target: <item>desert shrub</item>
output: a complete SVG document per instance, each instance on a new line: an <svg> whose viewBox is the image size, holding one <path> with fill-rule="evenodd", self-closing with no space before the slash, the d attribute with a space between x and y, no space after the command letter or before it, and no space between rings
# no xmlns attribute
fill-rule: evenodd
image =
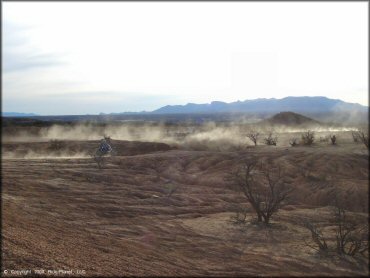
<svg viewBox="0 0 370 278"><path fill-rule="evenodd" d="M271 131L266 138L264 140L266 145L272 145L276 146L277 142L277 136L273 136L273 134Z"/></svg>
<svg viewBox="0 0 370 278"><path fill-rule="evenodd" d="M360 141L359 135L357 131L353 131L351 132L353 140L355 143L359 143Z"/></svg>
<svg viewBox="0 0 370 278"><path fill-rule="evenodd" d="M311 237L313 245L305 241L305 244L316 251L328 253L328 252L335 253L339 255L346 255L354 257L354 256L359 255L365 256L366 251L368 251L369 244L368 241L368 226L347 218L345 210L337 205L334 208L334 212L332 221L335 227L335 239L334 244L329 244L329 236L324 236L323 232L315 225L307 221L303 224L311 233Z"/></svg>
<svg viewBox="0 0 370 278"><path fill-rule="evenodd" d="M358 253L363 255L368 249L368 236L366 233L367 227L354 222L347 219L346 212L343 208L337 206L335 209L335 215L334 213L335 222L337 227L336 232L336 249L337 253L352 256L354 256Z"/></svg>
<svg viewBox="0 0 370 278"><path fill-rule="evenodd" d="M334 135L330 135L330 140L332 145L336 145L337 137Z"/></svg>
<svg viewBox="0 0 370 278"><path fill-rule="evenodd" d="M314 141L314 132L309 130L307 131L301 135L302 140L302 144L305 145L312 145Z"/></svg>
<svg viewBox="0 0 370 278"><path fill-rule="evenodd" d="M304 224L304 227L308 229L311 233L311 238L313 242L314 245L312 245L306 241L305 242L306 245L315 250L321 252L328 252L329 250L326 240L321 230L319 230L317 226L308 221L307 220Z"/></svg>
<svg viewBox="0 0 370 278"><path fill-rule="evenodd" d="M364 144L367 149L369 149L369 133L367 129L367 131L359 129L353 133L352 134L353 138L355 142L360 142ZM355 141L355 138L357 138L357 141Z"/></svg>
<svg viewBox="0 0 370 278"><path fill-rule="evenodd" d="M253 142L255 146L257 145L257 141L260 134L259 132L253 130L251 131L247 134L247 137Z"/></svg>
<svg viewBox="0 0 370 278"><path fill-rule="evenodd" d="M298 144L298 138L292 138L289 140L289 144L293 147L297 146Z"/></svg>
<svg viewBox="0 0 370 278"><path fill-rule="evenodd" d="M239 206L236 208L235 215L231 216L231 219L234 224L244 224L246 223L246 219L248 212L248 208L240 206Z"/></svg>
<svg viewBox="0 0 370 278"><path fill-rule="evenodd" d="M268 224L271 218L282 206L287 199L292 190L286 183L283 178L284 176L282 173L281 168L270 164L264 165L254 160L247 162L239 167L233 174L234 179L233 179L238 188L245 196L255 212L257 216L257 221Z"/></svg>

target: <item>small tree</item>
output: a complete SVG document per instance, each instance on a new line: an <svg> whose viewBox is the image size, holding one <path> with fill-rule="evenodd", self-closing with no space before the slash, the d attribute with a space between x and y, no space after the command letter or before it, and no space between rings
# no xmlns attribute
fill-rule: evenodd
<svg viewBox="0 0 370 278"><path fill-rule="evenodd" d="M359 141L363 143L368 150L369 148L369 135L368 131L360 130L358 130L357 133L357 135L359 139Z"/></svg>
<svg viewBox="0 0 370 278"><path fill-rule="evenodd" d="M352 131L351 134L352 132L352 137L354 142L357 143L359 143L360 142L359 135L357 131Z"/></svg>
<svg viewBox="0 0 370 278"><path fill-rule="evenodd" d="M346 218L346 213L344 209L336 205L335 210L335 222L337 227L336 232L336 249L339 254L343 254L351 256L354 256L358 253L363 254L368 248L368 241L367 236L364 232L366 226L362 226L351 221Z"/></svg>
<svg viewBox="0 0 370 278"><path fill-rule="evenodd" d="M266 145L272 145L276 146L277 142L277 136L274 137L272 132L269 132L268 136L264 139Z"/></svg>
<svg viewBox="0 0 370 278"><path fill-rule="evenodd" d="M322 252L335 252L340 255L357 256L355 255L360 254L364 256L366 251L368 251L369 244L368 243L368 226L359 224L353 221L351 221L346 217L346 213L344 209L339 206L336 202L333 220L335 227L335 239L336 245L328 245L327 242L329 237L325 237L320 229L319 229L313 224L307 221L304 225L311 233L312 240L315 245L315 247L305 241L305 244L315 250Z"/></svg>
<svg viewBox="0 0 370 278"><path fill-rule="evenodd" d="M234 173L234 180L239 189L241 190L254 210L257 216L257 221L268 224L273 214L274 214L280 209L284 202L288 197L291 191L287 186L283 179L281 168L270 165L263 166L255 161L247 162Z"/></svg>
<svg viewBox="0 0 370 278"><path fill-rule="evenodd" d="M314 141L314 132L309 130L307 131L306 132L302 134L302 137L301 135L303 145L312 145Z"/></svg>
<svg viewBox="0 0 370 278"><path fill-rule="evenodd" d="M248 138L253 142L256 147L257 145L257 141L260 134L259 132L255 131L250 131L247 135Z"/></svg>
<svg viewBox="0 0 370 278"><path fill-rule="evenodd" d="M333 145L337 145L336 144L337 137L334 135L330 135L331 144Z"/></svg>
<svg viewBox="0 0 370 278"><path fill-rule="evenodd" d="M293 147L297 146L298 144L298 138L292 138L289 140L289 144Z"/></svg>
<svg viewBox="0 0 370 278"><path fill-rule="evenodd" d="M306 241L304 241L306 245L315 250L321 252L327 252L329 249L325 239L321 231L313 224L308 221L307 220L304 224L304 228L305 227L311 232L311 236L313 243L314 241L315 246L313 246Z"/></svg>

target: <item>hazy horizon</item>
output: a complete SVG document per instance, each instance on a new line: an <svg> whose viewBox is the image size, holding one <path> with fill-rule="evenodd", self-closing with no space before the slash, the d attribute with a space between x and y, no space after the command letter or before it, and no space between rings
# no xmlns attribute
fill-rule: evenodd
<svg viewBox="0 0 370 278"><path fill-rule="evenodd" d="M274 98L279 99L290 96L320 96L368 106L368 3L358 2L353 3L345 2L322 3L318 2L264 2L260 3L252 2L107 2L4 2L3 7L3 69L2 112L34 113L40 115L76 115L152 111L167 105L184 105L188 103L209 103L213 101L234 102L262 98Z"/></svg>

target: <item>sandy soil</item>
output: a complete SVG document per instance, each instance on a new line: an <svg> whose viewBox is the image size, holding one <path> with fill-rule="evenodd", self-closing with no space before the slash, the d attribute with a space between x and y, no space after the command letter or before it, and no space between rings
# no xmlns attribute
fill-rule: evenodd
<svg viewBox="0 0 370 278"><path fill-rule="evenodd" d="M344 144L336 147L320 145L312 147L279 147L259 146L238 151L200 151L176 149L164 144L121 141L115 141L118 155L107 159L101 170L87 154L97 142L65 141L70 156L59 153L59 157L46 157L42 151L47 145L39 142L17 143L4 143L3 149L2 174L2 248L3 262L2 269L61 269L86 270L86 275L121 276L133 275L146 276L245 276L249 275L288 276L316 276L320 275L349 276L368 275L369 271L366 261L321 256L304 244L303 239L310 239L310 234L300 223L301 218L327 222L330 217L334 191L338 192L345 206L351 213L368 222L368 153L362 145ZM257 157L278 163L286 170L289 183L296 188L287 207L279 211L268 228L253 224L253 212L248 213L246 225L235 225L231 220L236 206L242 204L248 206L244 196L235 190L224 177L245 157ZM23 150L32 150L32 155L21 155Z"/></svg>

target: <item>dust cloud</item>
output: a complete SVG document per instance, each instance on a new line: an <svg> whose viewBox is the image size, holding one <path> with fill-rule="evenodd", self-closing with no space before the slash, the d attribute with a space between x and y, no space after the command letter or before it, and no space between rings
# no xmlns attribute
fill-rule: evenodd
<svg viewBox="0 0 370 278"><path fill-rule="evenodd" d="M96 141L94 145L96 149L98 143L105 135L110 136L114 144L114 140L118 140L148 142L160 142L183 149L196 150L210 150L227 151L240 150L255 145L247 137L248 133L252 131L259 133L258 145L263 145L265 137L271 132L278 137L278 145L283 146L289 146L289 140L292 138L300 138L302 132L309 130L316 132L317 142L322 137L337 133L342 133L341 137L350 140L352 130L359 128L355 126L342 127L344 126L324 126L320 125L308 126L302 126L264 125L252 123L247 124L243 122L222 123L210 121L202 124L183 124L167 125L164 123L115 123L111 124L83 123L68 125L55 124L49 127L40 127L36 132L33 127L32 132L23 127L11 133L3 132L2 138L4 143L29 142L37 142L41 145L37 148L30 149L26 146L21 149L3 149L3 158L49 158L54 157L77 158L91 157L90 156L92 146L88 151L82 147L73 150L65 148L56 151L50 147L50 143L54 140L66 142L70 141L89 142Z"/></svg>
<svg viewBox="0 0 370 278"><path fill-rule="evenodd" d="M58 152L49 152L51 153L43 152L39 152L31 150L29 150L26 152L17 152L17 150L11 152L7 151L2 153L2 158L7 159L54 159L58 158L63 159L78 159L91 158L91 157L88 153L84 152L73 153L63 152L64 153Z"/></svg>

